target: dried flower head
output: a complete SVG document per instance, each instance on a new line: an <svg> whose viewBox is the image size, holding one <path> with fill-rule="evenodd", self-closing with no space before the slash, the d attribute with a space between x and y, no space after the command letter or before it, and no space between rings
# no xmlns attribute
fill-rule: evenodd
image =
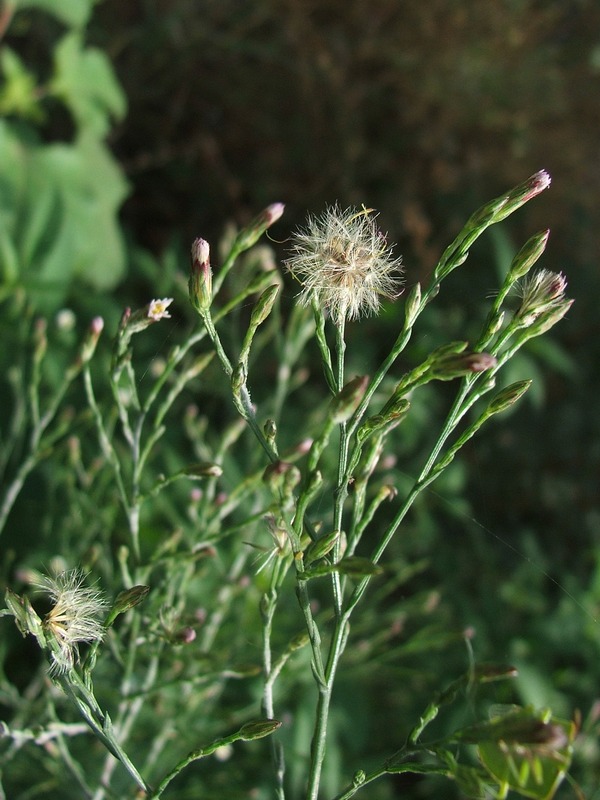
<svg viewBox="0 0 600 800"><path fill-rule="evenodd" d="M78 657L78 643L83 642L90 642L100 641L104 634L103 619L108 605L98 589L84 587L84 575L81 570L75 569L61 573L53 577L40 577L36 584L47 592L53 604L52 608L46 616L43 625L46 632L52 638L49 642L52 655L51 673L62 674L72 668Z"/></svg>
<svg viewBox="0 0 600 800"><path fill-rule="evenodd" d="M554 312L569 302L565 297L565 292L567 285L566 279L562 273L556 273L543 269L531 273L523 282L520 288L521 300L520 306L516 313L516 319L522 327L527 327L537 320L541 315L550 312Z"/></svg>
<svg viewBox="0 0 600 800"><path fill-rule="evenodd" d="M381 297L393 299L399 295L401 258L394 258L385 236L378 228L370 209L349 208L344 211L336 206L327 209L320 218L309 217L307 228L294 234L292 249L293 253L286 263L287 269L304 285L299 300L307 306L314 300L331 314L335 322L345 318L354 319L364 314L378 312Z"/></svg>

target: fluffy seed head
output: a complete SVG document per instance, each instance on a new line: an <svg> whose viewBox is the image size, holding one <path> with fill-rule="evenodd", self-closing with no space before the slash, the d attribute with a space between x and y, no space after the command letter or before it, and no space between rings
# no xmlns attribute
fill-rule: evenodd
<svg viewBox="0 0 600 800"><path fill-rule="evenodd" d="M565 276L561 273L555 273L542 269L529 274L520 287L521 301L516 317L522 327L527 327L537 320L543 314L556 311L568 302L565 297L567 282Z"/></svg>
<svg viewBox="0 0 600 800"><path fill-rule="evenodd" d="M54 577L41 577L36 584L48 594L53 604L44 621L44 627L52 639L51 647L52 659L51 671L55 674L63 673L72 668L78 657L78 643L99 641L103 638L104 628L102 621L106 611L107 605L102 595L97 589L84 587L84 575L79 569L62 572Z"/></svg>
<svg viewBox="0 0 600 800"><path fill-rule="evenodd" d="M395 299L399 295L401 258L394 258L385 236L378 228L371 209L348 208L344 211L335 206L327 209L321 217L309 217L306 228L297 232L293 237L292 254L286 262L287 269L299 280L303 287L299 301L307 306L314 300L338 322L345 318L354 319L366 314L378 312L381 298Z"/></svg>

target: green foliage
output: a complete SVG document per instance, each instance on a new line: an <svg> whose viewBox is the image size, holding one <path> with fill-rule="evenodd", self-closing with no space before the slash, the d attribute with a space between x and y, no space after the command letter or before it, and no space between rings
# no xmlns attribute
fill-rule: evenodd
<svg viewBox="0 0 600 800"><path fill-rule="evenodd" d="M16 52L5 45L2 52L3 84L0 93L0 146L4 155L0 177L0 252L2 256L1 297L24 289L34 307L50 312L60 307L77 279L94 289L109 289L123 277L125 262L124 242L117 220L117 213L127 192L127 184L120 169L103 140L115 119L121 119L125 112L125 98L106 55L85 43L82 27L92 6L82 2L70 4L42 3L23 3L12 9L17 21L23 8L38 5L55 12L60 20L73 28L53 43L51 75L44 81L23 64ZM60 106L70 115L74 129L71 140L48 142L41 138L45 130L50 129Z"/></svg>
<svg viewBox="0 0 600 800"><path fill-rule="evenodd" d="M33 785L70 797L55 764L62 760L78 792L166 798L171 791L233 796L244 785L278 796L349 798L384 775L411 774L448 777L473 797L504 796L508 788L539 800L551 800L569 766L574 727L527 708L499 721L450 727L429 741L423 737L442 709L476 699L475 688L514 675L514 669L473 666L433 699L410 730L409 716L396 727L392 754L378 753L379 766L360 770L342 793L350 763L363 758L356 741L347 755L333 704L333 690L344 680L348 689L364 674L377 686L379 671L404 663L403 691L411 691L422 671L410 668L464 640L462 633L444 630L433 591L399 601L396 594L428 568L408 554L385 559L410 510L488 420L512 407L530 387L524 379L492 393L499 371L528 340L546 331L570 309L563 278L543 270L530 272L517 308L505 309L506 298L543 252L545 236L517 253L470 349L463 340L435 348L398 380L388 381L422 316L480 235L548 186L547 174L539 173L474 214L445 253L429 284L408 293L396 339L372 376L346 380L344 300L334 302L339 315L325 319L316 284L311 305L283 315L278 305L282 278L271 262L266 271L250 250L284 210L275 203L231 239L221 270L213 276L208 242L194 241L188 294L201 322L165 351L159 338L144 355L143 340L169 324L172 298L154 299L138 310L125 309L108 355L99 345L104 322L95 318L58 379L50 380L52 356L46 325L19 320L22 335L31 342L22 379L16 382L3 458L9 479L0 504L0 527L5 527L23 582L49 591L50 610L44 615L37 597L7 589L5 616L14 616L22 636L33 634L50 666L49 675L62 694L39 693L25 708L11 701L11 680L3 681L10 714L4 730L8 745L1 759L14 797ZM395 489L377 470L390 435L405 426L418 393L437 382L459 386L418 477ZM47 459L53 466L54 510L46 537L29 551L9 535L26 483ZM372 245L379 265L384 257L380 237L353 227L356 215L346 215L340 225L332 218L335 251L351 282L370 272L348 269L346 258L367 258ZM19 742L35 748L30 732L34 714L44 734L56 741L56 753L44 756L34 785L20 772ZM314 336L324 375L314 387L310 412L286 413L306 379L307 345ZM246 745L223 773L212 755L230 759L232 744L270 737L273 772L265 764L265 751ZM272 351L281 359L259 404L250 398L263 364L273 364ZM81 378L87 408L62 417L63 398L73 395ZM386 648L395 616L401 613L406 629L396 647ZM39 579L36 571L43 551L59 576ZM481 766L456 751L457 743L477 745ZM286 773L291 747L305 753L306 764ZM79 566L99 576L99 588L86 587ZM202 408L189 403L190 393L203 397ZM216 413L229 394L230 414ZM83 735L88 728L95 737L92 751ZM329 247L327 229L316 245ZM557 735L539 739L540 726ZM205 764L198 780L191 765Z"/></svg>
<svg viewBox="0 0 600 800"><path fill-rule="evenodd" d="M592 120L589 99L597 82L594 2L485 4L470 11L452 0L398 10L394 0L368 5L327 2L206 3L129 4L78 0L22 0L3 4L0 101L0 333L1 578L7 594L0 648L1 790L13 800L164 793L164 798L272 797L278 782L288 798L307 797L307 771L323 797L421 798L595 796L599 781L597 686L599 586L595 416L580 411L594 405L596 288ZM255 246L268 212L240 231L229 226L207 272L192 274L193 306L185 305L187 244L199 231L213 242L232 209L240 221L278 195L292 200L283 231L333 197L376 204L406 266L406 297L345 330L344 381L339 380L339 335L324 316L291 303L299 284L280 280L281 226L268 246ZM518 341L519 295L490 295L545 237L532 237L514 263L515 242L536 216L554 230L546 262L568 267L578 305L558 334ZM102 639L81 641L70 672L47 676L47 660L61 638L50 598L35 593L40 570L54 574L79 566L88 574L86 591L103 591L109 607ZM443 291L427 283L443 246L490 188L535 169L542 160L558 177L547 200L486 234L467 226L438 265ZM473 378L485 325L498 366ZM332 702L314 706L331 689L319 659L341 651ZM335 586L347 601L361 594L345 641ZM149 319L150 299L172 296L171 319ZM327 746L320 776L309 765L321 758L314 725L327 728ZM402 350L375 387L392 342ZM131 185L135 193L118 226L115 214ZM115 75L126 85L133 116L124 126L125 99ZM519 669L482 667L499 656ZM339 474L347 445L347 495Z"/></svg>

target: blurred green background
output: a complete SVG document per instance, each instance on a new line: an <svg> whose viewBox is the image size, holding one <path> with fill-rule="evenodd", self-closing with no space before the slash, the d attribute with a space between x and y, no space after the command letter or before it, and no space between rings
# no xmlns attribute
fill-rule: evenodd
<svg viewBox="0 0 600 800"><path fill-rule="evenodd" d="M575 303L567 319L540 342L534 341L512 367L511 379L535 377L535 388L517 410L469 445L461 460L420 504L392 557L427 560L427 568L401 595L402 602L427 590L442 629L473 629L475 658L519 665L518 701L552 706L567 717L579 708L591 731L600 675L600 510L597 499L600 473L599 338L600 60L600 4L595 0L254 0L21 0L2 4L0 66L0 260L4 375L20 343L16 320L26 301L49 317L65 306L74 310L83 330L88 318L101 313L113 330L123 306L143 304L154 296L175 295L173 332L192 317L185 305L184 283L189 243L198 235L217 245L228 225L243 225L270 202L286 202L286 213L277 230L287 232L329 203L374 207L405 265L407 287L429 276L441 252L475 208L542 168L552 175L552 188L487 235L449 282L417 333L406 359L416 358L447 339L475 336L489 296L519 245L534 232L550 226L552 235L541 266L566 273ZM364 720L359 721L350 677L340 692L340 719L350 754L386 752L390 730L415 700L401 689L407 673L418 665L426 691L465 668L465 648L411 654L393 649L385 639L369 655L382 667L375 678L358 658L354 676L366 673ZM410 433L398 437L394 475L401 486L416 472L428 445L427 431L440 420L450 394L425 396ZM392 307L381 318L350 326L350 371L366 373L398 330ZM600 752L590 739L575 768L589 798L600 797ZM435 784L415 781L414 797L437 797ZM404 627L388 596L384 621ZM297 290L287 279L282 302L289 307ZM24 521L31 508L15 507L15 519ZM286 242L271 242L278 256L285 257Z"/></svg>

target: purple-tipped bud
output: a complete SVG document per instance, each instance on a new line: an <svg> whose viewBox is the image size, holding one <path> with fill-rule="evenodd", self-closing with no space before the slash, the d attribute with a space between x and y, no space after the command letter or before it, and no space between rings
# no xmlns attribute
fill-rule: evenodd
<svg viewBox="0 0 600 800"><path fill-rule="evenodd" d="M270 205L266 208L247 226L241 230L236 239L234 247L239 252L246 250L256 243L266 230L272 226L283 214L285 207L283 203L278 202Z"/></svg>
<svg viewBox="0 0 600 800"><path fill-rule="evenodd" d="M210 307L212 300L212 271L210 265L210 247L207 241L201 238L194 239L191 249L191 266L188 284L189 295L190 301L195 308L200 311L205 311Z"/></svg>
<svg viewBox="0 0 600 800"><path fill-rule="evenodd" d="M269 227L273 224L280 219L283 214L285 209L285 205L281 202L277 202L272 204L267 207L263 213L267 221L267 227Z"/></svg>
<svg viewBox="0 0 600 800"><path fill-rule="evenodd" d="M96 316L91 322L82 345L78 358L78 365L82 365L88 363L91 359L94 353L100 336L104 327L104 321L102 317Z"/></svg>
<svg viewBox="0 0 600 800"><path fill-rule="evenodd" d="M483 372L496 366L497 360L495 357L487 353L472 352L450 353L439 358L431 365L431 375L435 378L441 380L450 380L457 377L465 376L469 374Z"/></svg>
<svg viewBox="0 0 600 800"><path fill-rule="evenodd" d="M524 204L545 190L550 186L551 180L550 176L546 171L542 170L529 177L527 180L510 191L506 197L506 202L494 217L494 222L499 222L508 216Z"/></svg>

